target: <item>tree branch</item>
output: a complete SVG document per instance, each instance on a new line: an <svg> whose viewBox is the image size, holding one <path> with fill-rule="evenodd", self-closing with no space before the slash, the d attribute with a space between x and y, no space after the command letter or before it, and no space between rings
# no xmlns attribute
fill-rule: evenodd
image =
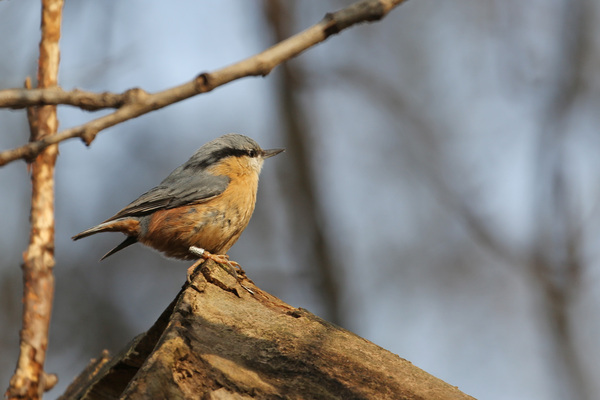
<svg viewBox="0 0 600 400"><path fill-rule="evenodd" d="M89 146L99 132L114 125L214 89L232 81L248 76L266 76L279 64L296 56L311 47L325 40L330 36L359 23L379 20L386 16L389 11L407 0L362 0L340 11L326 15L319 23L289 38L254 56L215 71L203 73L187 83L152 94L140 89L132 89L122 94L101 93L97 94L76 90L68 92L56 89L25 94L28 90L14 89L0 92L0 106L15 108L43 104L65 104L74 105L88 110L112 107L119 107L115 112L61 132L27 144L17 148L0 152L0 166L19 159L31 160L47 147L69 139L79 137Z"/></svg>
<svg viewBox="0 0 600 400"><path fill-rule="evenodd" d="M54 291L54 283L53 268L55 263L54 256L54 171L58 150L57 146L47 147L37 156L31 167L32 193L30 218L31 222L29 246L24 254L23 275L24 282L23 305L23 323L20 335L20 354L15 372L10 381L10 385L6 393L7 399L40 399L44 391L51 389L57 383L57 376L44 373L44 367ZM56 87L60 54L59 43L62 16L63 0L42 0L42 8L40 52L38 64L38 87ZM56 133L58 125L56 106L42 106L35 110L29 107L28 112L31 134L30 140L34 142L50 137ZM26 87L31 86L28 79Z"/></svg>
<svg viewBox="0 0 600 400"><path fill-rule="evenodd" d="M77 89L70 91L65 91L59 87L51 88L39 88L26 90L22 89L10 89L0 90L0 107L4 108L19 109L33 106L50 105L57 105L61 104L75 106L88 111L94 111L109 108L117 108L122 107L126 102L128 92L118 94L107 92L97 93L82 91Z"/></svg>

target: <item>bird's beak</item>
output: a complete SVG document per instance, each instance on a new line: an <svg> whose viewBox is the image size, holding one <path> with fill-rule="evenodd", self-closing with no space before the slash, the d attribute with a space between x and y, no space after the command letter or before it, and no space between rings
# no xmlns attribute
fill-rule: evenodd
<svg viewBox="0 0 600 400"><path fill-rule="evenodd" d="M284 149L271 149L267 150L263 150L262 157L264 159L274 156L286 150Z"/></svg>

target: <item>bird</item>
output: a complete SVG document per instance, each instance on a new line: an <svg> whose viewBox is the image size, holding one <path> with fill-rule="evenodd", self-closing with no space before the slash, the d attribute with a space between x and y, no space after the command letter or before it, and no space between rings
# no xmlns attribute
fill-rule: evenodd
<svg viewBox="0 0 600 400"><path fill-rule="evenodd" d="M219 137L203 145L183 164L174 170L159 184L143 194L105 221L73 236L73 241L103 232L120 232L126 235L125 240L105 254L100 261L129 246L138 242L162 253L167 257L181 260L211 259L220 264L238 264L230 260L226 253L237 240L249 223L255 207L259 176L264 160L280 153L286 149L263 150L254 139L236 133L230 133ZM192 271L188 271L188 280Z"/></svg>

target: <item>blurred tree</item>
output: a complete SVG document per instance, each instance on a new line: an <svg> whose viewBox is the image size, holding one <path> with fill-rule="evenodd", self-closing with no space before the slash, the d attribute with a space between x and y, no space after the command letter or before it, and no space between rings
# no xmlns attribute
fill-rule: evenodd
<svg viewBox="0 0 600 400"><path fill-rule="evenodd" d="M290 248L290 254L295 261L297 269L310 268L308 274L314 281L312 285L316 293L320 296L325 318L335 323L344 325L339 304L340 284L343 280L333 250L329 245L325 227L327 223L326 213L320 203L314 175L318 176L319 169L316 165L312 171L314 149L318 143L311 136L311 118L304 111L300 99L307 79L296 61L283 63L277 74L278 79L276 93L281 128L280 133L284 138L286 144L288 160L285 171L281 173L284 190L285 202L293 229L293 242L298 245L294 248ZM274 35L275 42L279 42L291 36L295 32L294 4L278 0L264 0L265 15Z"/></svg>
<svg viewBox="0 0 600 400"><path fill-rule="evenodd" d="M327 290L326 279L297 253L314 248L311 239L291 240L290 228L306 206L284 208L265 171L256 218L233 251L254 279L289 302L339 318L343 325L475 396L488 399L581 399L597 397L600 387L593 373L600 351L598 232L600 186L596 175L600 165L598 61L600 4L591 0L526 2L489 0L444 2L423 0L409 2L386 22L350 31L303 54L302 62L289 63L295 117L309 152L301 169L313 190L314 214L301 219L307 233L320 229L332 269L333 291ZM165 269L166 261L137 248L99 267L93 261L117 239L107 237L79 247L68 242L69 235L109 215L189 156L189 149L230 130L275 143L291 121L284 122L284 70L264 81L243 81L116 128L83 153L78 142L62 145L58 171L57 281L56 318L52 333L49 366L66 377L73 375L102 348L119 349L132 335L147 328L181 285L184 264ZM274 24L265 25L265 8L232 0L182 6L121 3L108 14L104 3L66 3L62 81L96 90L123 90L131 84L158 89L180 82L206 68L225 65L274 42ZM0 221L15 228L2 234L2 282L2 317L1 354L12 351L17 330L10 316L18 315L19 300L13 271L26 238L21 230L27 193L24 169L9 165L0 172L0 187L12 189L1 194ZM3 54L3 87L19 86L34 60L37 2L0 2L0 44ZM293 11L286 29L307 26L342 2L282 4ZM18 113L2 111L0 124L7 133L26 131ZM80 123L84 116L66 109L59 117L66 127ZM0 136L1 148L12 148L23 141L8 133ZM277 263L262 267L261 260L275 248L281 253ZM114 336L94 337L94 328L109 324ZM73 341L57 347L64 329L73 333ZM6 382L14 364L0 366L0 375ZM284 188L291 182L294 171L282 171ZM288 274L284 268L292 263L303 266ZM91 79L83 85L72 76ZM173 139L173 132L190 132Z"/></svg>

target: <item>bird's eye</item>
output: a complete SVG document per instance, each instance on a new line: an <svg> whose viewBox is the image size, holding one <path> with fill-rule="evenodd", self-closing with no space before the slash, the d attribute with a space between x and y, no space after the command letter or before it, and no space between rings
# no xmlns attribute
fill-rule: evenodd
<svg viewBox="0 0 600 400"><path fill-rule="evenodd" d="M255 150L249 150L248 152L248 156L252 158L256 157L257 155L257 151Z"/></svg>

